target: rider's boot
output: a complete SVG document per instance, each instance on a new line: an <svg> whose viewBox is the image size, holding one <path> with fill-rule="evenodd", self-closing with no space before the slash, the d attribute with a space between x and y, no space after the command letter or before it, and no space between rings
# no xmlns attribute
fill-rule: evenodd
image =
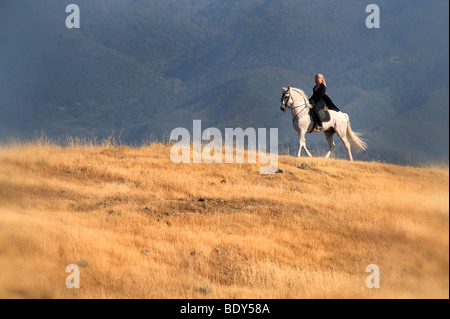
<svg viewBox="0 0 450 319"><path fill-rule="evenodd" d="M322 131L322 122L318 113L319 112L317 112L313 109L312 108L312 113L315 123L315 129L320 131L321 129Z"/></svg>

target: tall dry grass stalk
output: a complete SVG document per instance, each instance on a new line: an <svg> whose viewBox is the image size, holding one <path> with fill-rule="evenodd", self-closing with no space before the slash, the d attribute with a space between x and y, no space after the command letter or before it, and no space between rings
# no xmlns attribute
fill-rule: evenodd
<svg viewBox="0 0 450 319"><path fill-rule="evenodd" d="M259 175L259 164L175 164L170 161L170 147L159 143L132 148L115 141L73 140L61 147L48 142L10 145L0 148L0 297L5 298L449 298L449 166L418 168L330 159L279 157L279 166L284 173ZM81 289L66 289L66 267L69 263L80 266ZM377 264L380 269L380 289L370 289L365 286L368 264Z"/></svg>

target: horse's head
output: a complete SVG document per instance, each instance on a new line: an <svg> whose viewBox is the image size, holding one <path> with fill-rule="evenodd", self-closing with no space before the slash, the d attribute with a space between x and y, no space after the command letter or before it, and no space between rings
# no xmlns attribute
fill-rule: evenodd
<svg viewBox="0 0 450 319"><path fill-rule="evenodd" d="M280 109L284 112L286 112L289 108L293 101L292 98L290 91L290 87L286 88L283 87L283 92L281 98L281 107Z"/></svg>

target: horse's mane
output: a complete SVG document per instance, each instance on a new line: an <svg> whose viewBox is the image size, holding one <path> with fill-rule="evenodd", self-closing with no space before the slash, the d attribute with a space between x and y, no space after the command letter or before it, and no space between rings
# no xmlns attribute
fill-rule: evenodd
<svg viewBox="0 0 450 319"><path fill-rule="evenodd" d="M303 90L297 88L291 87L290 88L290 89L298 93L303 97L306 102L306 106L309 108L312 108L311 103L310 105L309 99L306 95Z"/></svg>

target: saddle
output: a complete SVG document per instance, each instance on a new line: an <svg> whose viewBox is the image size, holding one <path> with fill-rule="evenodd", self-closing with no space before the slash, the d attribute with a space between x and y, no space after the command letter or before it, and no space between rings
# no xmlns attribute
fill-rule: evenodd
<svg viewBox="0 0 450 319"><path fill-rule="evenodd" d="M330 121L330 115L329 111L327 107L324 108L318 111L318 113L322 122L322 123ZM312 110L310 110L309 113L309 115L311 119L311 121L315 123L316 122L312 114Z"/></svg>

